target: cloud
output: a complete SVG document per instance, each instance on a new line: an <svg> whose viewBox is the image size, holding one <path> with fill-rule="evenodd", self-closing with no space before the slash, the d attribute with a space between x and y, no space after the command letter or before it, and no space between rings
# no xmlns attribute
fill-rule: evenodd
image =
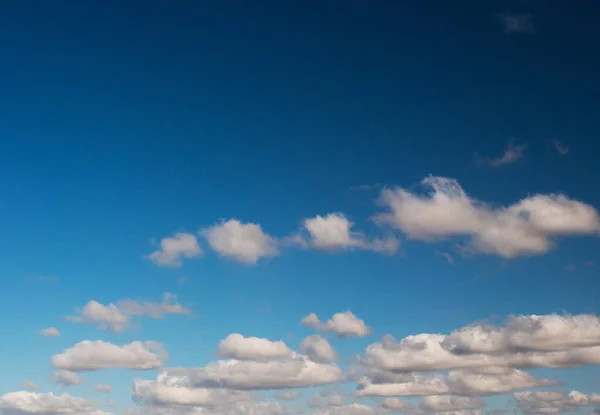
<svg viewBox="0 0 600 415"><path fill-rule="evenodd" d="M516 33L531 34L535 32L535 26L533 16L531 13L504 13L497 16L503 25L505 33L510 34L518 34Z"/></svg>
<svg viewBox="0 0 600 415"><path fill-rule="evenodd" d="M478 156L477 155L477 159L480 163L487 164L493 167L500 167L505 165L512 164L522 159L528 146L526 144L518 145L514 145L514 139L510 139L504 152L501 156L494 158L489 159Z"/></svg>
<svg viewBox="0 0 600 415"><path fill-rule="evenodd" d="M483 408L483 402L481 399L472 397L432 395L423 398L423 400L419 406L420 409L427 412L447 412L465 410L473 410Z"/></svg>
<svg viewBox="0 0 600 415"><path fill-rule="evenodd" d="M48 327L50 328L43 329L39 332L40 336L47 337L56 337L60 336L60 333L56 328L52 327Z"/></svg>
<svg viewBox="0 0 600 415"><path fill-rule="evenodd" d="M206 367L196 368L171 368L163 370L166 375L178 377L186 388L222 388L244 390L277 389L286 389L330 384L340 382L343 378L343 374L340 368L334 364L327 364L314 362L305 356L295 354L292 358L284 360L263 361L229 360L222 360L209 363Z"/></svg>
<svg viewBox="0 0 600 415"><path fill-rule="evenodd" d="M513 394L514 399L517 401L518 405L524 414L557 414L563 412L572 412L581 407L600 405L600 395L594 393L587 394L576 391L571 391L566 397L562 391L526 391L524 392L517 392Z"/></svg>
<svg viewBox="0 0 600 415"><path fill-rule="evenodd" d="M303 225L309 236L308 242L298 236L300 245L308 245L320 250L331 251L349 249L362 249L393 254L399 249L399 241L395 238L368 240L361 232L351 231L354 223L348 219L341 213L330 213L324 216L318 215L312 218L305 219Z"/></svg>
<svg viewBox="0 0 600 415"><path fill-rule="evenodd" d="M375 410L371 407L358 403L353 403L347 405L337 406L323 409L313 412L313 415L375 415Z"/></svg>
<svg viewBox="0 0 600 415"><path fill-rule="evenodd" d="M564 156L568 154L570 150L562 141L556 139L552 141L555 149L560 156Z"/></svg>
<svg viewBox="0 0 600 415"><path fill-rule="evenodd" d="M68 386L79 385L84 383L84 379L76 373L66 370L60 370L54 373L54 379L56 383L64 386Z"/></svg>
<svg viewBox="0 0 600 415"><path fill-rule="evenodd" d="M298 397L298 393L296 391L290 390L282 390L284 391L279 391L273 396L276 398L282 400L292 400Z"/></svg>
<svg viewBox="0 0 600 415"><path fill-rule="evenodd" d="M102 384L98 384L95 386L95 390L101 392L106 393L110 393L112 390L112 386L110 385Z"/></svg>
<svg viewBox="0 0 600 415"><path fill-rule="evenodd" d="M371 333L371 328L366 325L364 321L355 316L352 312L346 310L346 312L334 314L331 319L324 323L321 322L316 314L312 313L305 317L301 322L304 325L315 330L326 331L331 331L337 334L338 337L349 337L353 336L360 337L365 337Z"/></svg>
<svg viewBox="0 0 600 415"><path fill-rule="evenodd" d="M29 381L25 381L21 382L21 387L29 391L36 391L40 388L33 382Z"/></svg>
<svg viewBox="0 0 600 415"><path fill-rule="evenodd" d="M96 413L97 404L93 401L82 398L74 397L68 394L56 395L52 393L37 393L20 391L8 393L0 397L0 410L7 415L22 415L27 414L50 415L92 415Z"/></svg>
<svg viewBox="0 0 600 415"><path fill-rule="evenodd" d="M99 340L95 341L85 340L66 350L63 353L52 356L52 363L55 368L78 372L79 371L91 371L114 368L141 370L147 370L160 368L163 362L168 356L160 344L148 341L143 343L138 341L122 346L116 345Z"/></svg>
<svg viewBox="0 0 600 415"><path fill-rule="evenodd" d="M316 362L332 362L337 360L337 354L327 340L321 336L317 335L313 335L305 338L302 341L299 348L300 352L307 355L312 360Z"/></svg>
<svg viewBox="0 0 600 415"><path fill-rule="evenodd" d="M462 371L450 371L446 377L440 374L429 375L417 374L405 374L410 380L405 379L401 382L382 382L382 379L366 377L359 380L356 395L361 396L381 397L404 396L425 396L451 394L463 396L480 396L504 393L519 389L538 387L555 386L560 384L560 382L536 378L520 370L513 369L500 373L482 373Z"/></svg>
<svg viewBox="0 0 600 415"><path fill-rule="evenodd" d="M338 406L342 406L345 404L342 396L338 393L330 393L324 390L319 393L313 395L307 402L307 406L311 408L329 408Z"/></svg>
<svg viewBox="0 0 600 415"><path fill-rule="evenodd" d="M241 360L267 360L291 357L293 353L283 341L271 341L265 338L251 337L245 337L240 334L235 333L229 335L220 342L217 353L221 356Z"/></svg>
<svg viewBox="0 0 600 415"><path fill-rule="evenodd" d="M260 258L274 256L279 254L276 239L263 232L260 224L248 223L245 224L235 219L231 219L226 221L205 229L200 232L207 240L212 249L220 255L247 264L256 264Z"/></svg>
<svg viewBox="0 0 600 415"><path fill-rule="evenodd" d="M430 193L424 196L412 193L402 188L388 189L383 190L380 196L379 203L387 208L387 212L375 216L377 223L390 225L403 232L410 238L431 242L459 236L470 238L469 247L471 251L497 255L506 258L511 258L522 255L543 254L553 247L553 238L558 236L596 234L600 231L600 216L594 207L559 194L541 195L533 195L507 207L493 207L468 196L460 185L455 179L429 176L423 180L422 184L430 189Z"/></svg>
<svg viewBox="0 0 600 415"><path fill-rule="evenodd" d="M148 405L157 406L169 406L176 405L198 407L206 407L213 408L228 403L250 400L254 398L253 394L249 392L231 390L220 388L188 388L180 384L183 380L176 377L169 377L164 373L160 373L156 381L142 380L136 379L134 383L133 394L134 401Z"/></svg>
<svg viewBox="0 0 600 415"><path fill-rule="evenodd" d="M160 242L160 249L146 256L146 258L160 266L177 267L182 267L182 258L191 258L199 256L203 253L198 243L196 236L192 234L180 232L181 233L176 233L171 237L165 237Z"/></svg>
<svg viewBox="0 0 600 415"><path fill-rule="evenodd" d="M176 295L165 293L161 303L144 302L140 303L129 299L120 301L116 304L112 304L104 305L94 300L90 301L86 306L78 310L78 315L66 317L68 321L86 324L93 326L101 330L107 329L114 332L122 332L129 328L132 317L148 317L156 319L162 318L167 314L189 314L190 310L178 303Z"/></svg>

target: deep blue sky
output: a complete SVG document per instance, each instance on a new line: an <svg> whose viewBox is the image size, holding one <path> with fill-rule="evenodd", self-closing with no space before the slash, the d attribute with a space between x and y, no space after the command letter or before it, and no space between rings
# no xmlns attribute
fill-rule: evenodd
<svg viewBox="0 0 600 415"><path fill-rule="evenodd" d="M172 365L199 366L213 359L217 342L231 332L288 341L294 348L305 333L297 321L312 311L324 317L350 309L374 328L374 338L331 342L348 357L388 332L400 338L411 334L446 332L491 315L597 312L598 270L586 262L599 261L597 237L567 238L545 255L506 260L495 256L459 257L451 240L436 244L410 240L397 232L402 247L394 257L359 251L332 253L291 249L251 267L217 257L201 240L204 257L183 262L182 268L161 268L143 258L155 249L152 243L179 231L193 232L231 218L260 224L265 232L281 238L300 229L302 219L341 211L368 235L381 232L368 218L382 209L374 204L381 186L399 186L419 193L419 182L428 175L456 178L470 196L497 206L506 206L533 194L561 193L592 206L600 206L598 189L600 34L600 7L595 1L368 1L364 0L167 2L149 1L56 1L5 1L0 7L0 212L3 294L0 323L10 340L0 342L0 367L10 367L0 378L0 395L19 389L19 381L33 380L44 390L61 391L49 381L51 356L85 339L102 339L120 344L136 340L156 340L168 347ZM108 303L127 298L158 301L163 292L175 292L181 301L192 305L196 316L144 322L143 329L122 334L101 332L62 320L90 300ZM511 137L527 148L521 160L497 168L477 162L476 154L486 158L501 157ZM532 33L505 33L501 13L531 13L535 27ZM586 368L564 374L573 387L591 393L598 370ZM108 373L120 409L127 407L133 374L124 380ZM55 326L64 334L58 339L38 339L37 331L48 326ZM94 397L91 379L72 394ZM558 155L552 140L561 140L569 149L567 156ZM438 253L448 251L458 259L452 267ZM48 285L39 276L60 280Z"/></svg>

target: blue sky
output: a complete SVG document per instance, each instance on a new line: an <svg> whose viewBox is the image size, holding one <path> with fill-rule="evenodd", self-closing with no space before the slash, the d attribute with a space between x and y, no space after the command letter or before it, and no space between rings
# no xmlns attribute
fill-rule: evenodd
<svg viewBox="0 0 600 415"><path fill-rule="evenodd" d="M495 1L381 1L247 2L228 0L220 2L4 2L0 7L2 99L0 103L0 212L3 291L0 351L0 414L128 414L193 415L215 413L282 415L289 409L324 415L385 413L384 398L398 398L414 407L402 407L406 415L451 414L434 408L441 396L461 396L450 408L464 415L501 410L540 413L541 394L528 409L525 395L512 395L535 390L599 392L600 322L597 318L598 232L597 151L600 54L596 46L598 6L591 2ZM254 375L272 364L301 363L314 372L302 386L277 372L280 389L300 393L289 402L248 374L244 388L212 372L217 362L235 358ZM505 345L483 356L472 343L464 359L496 359L494 364L470 366L446 350L437 336L486 321L494 324ZM507 386L518 376L536 377L502 392L453 389L448 380L425 398L406 391L412 376L473 376L490 376ZM600 402L588 395L586 404L575 405L566 397L553 401L552 412L591 413ZM387 386L395 392L382 395L373 370L404 377ZM206 405L185 405L173 398L183 390L191 396L208 396ZM175 367L191 370L178 390L166 381L180 378ZM309 408L306 403L319 392L332 402ZM533 315L544 316L534 328L517 325ZM481 374L473 371L500 367L506 372ZM427 369L409 366L420 359L430 362ZM39 331L53 327L59 336L42 336ZM578 367L556 369L563 358ZM97 383L113 387L109 393L94 390ZM426 333L415 345L404 338ZM540 384L540 379L559 380L563 385ZM325 370L334 380L316 382ZM168 360L153 345L156 341L169 354ZM313 312L320 320L301 324ZM399 346L381 339L393 335ZM94 353L79 353L89 343ZM147 402L134 404L136 393Z"/></svg>

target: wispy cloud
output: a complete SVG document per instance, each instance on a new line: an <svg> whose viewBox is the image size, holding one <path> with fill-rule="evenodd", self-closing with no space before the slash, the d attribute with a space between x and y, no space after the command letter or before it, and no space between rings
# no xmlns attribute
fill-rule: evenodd
<svg viewBox="0 0 600 415"><path fill-rule="evenodd" d="M554 147L559 155L564 156L568 154L570 150L569 149L563 142L557 139L556 138L553 142Z"/></svg>
<svg viewBox="0 0 600 415"><path fill-rule="evenodd" d="M476 159L479 163L488 165L494 167L500 167L506 165L515 163L524 158L525 152L527 148L527 144L516 145L513 137L508 142L507 146L502 155L494 158L487 158L480 156L476 154Z"/></svg>
<svg viewBox="0 0 600 415"><path fill-rule="evenodd" d="M498 19L502 22L504 29L505 34L531 34L535 32L535 27L533 15L530 13L514 13L508 12L497 15Z"/></svg>

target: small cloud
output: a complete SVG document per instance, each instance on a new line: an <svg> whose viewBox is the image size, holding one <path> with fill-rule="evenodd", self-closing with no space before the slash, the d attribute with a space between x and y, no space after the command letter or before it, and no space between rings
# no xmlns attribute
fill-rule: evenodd
<svg viewBox="0 0 600 415"><path fill-rule="evenodd" d="M39 335L45 337L56 337L60 336L60 331L53 327L48 327L50 328L42 329L39 333Z"/></svg>
<svg viewBox="0 0 600 415"><path fill-rule="evenodd" d="M568 265L563 269L567 272L573 272L576 268L577 267L573 264L570 264Z"/></svg>
<svg viewBox="0 0 600 415"><path fill-rule="evenodd" d="M84 383L84 379L76 373L68 370L59 370L55 372L55 383L65 386L69 386L78 385Z"/></svg>
<svg viewBox="0 0 600 415"><path fill-rule="evenodd" d="M498 15L499 19L503 25L506 34L516 34L520 33L525 34L531 34L535 32L535 26L533 16L531 13L512 13L509 12Z"/></svg>
<svg viewBox="0 0 600 415"><path fill-rule="evenodd" d="M454 257L450 254L446 252L438 252L440 251L436 252L445 259L449 265L454 265L455 263Z"/></svg>
<svg viewBox="0 0 600 415"><path fill-rule="evenodd" d="M514 142L514 138L511 138L508 142L507 146L503 154L495 158L486 158L476 155L476 158L479 163L486 164L493 167L499 167L510 164L516 163L524 157L525 151L527 147L527 144L515 145Z"/></svg>
<svg viewBox="0 0 600 415"><path fill-rule="evenodd" d="M560 156L564 156L568 154L570 150L569 149L562 141L555 139L554 141L553 139L553 144L557 152Z"/></svg>
<svg viewBox="0 0 600 415"><path fill-rule="evenodd" d="M595 261L593 260L589 260L585 262L585 265L589 267L591 267L595 266Z"/></svg>
<svg viewBox="0 0 600 415"><path fill-rule="evenodd" d="M102 384L98 384L95 386L95 390L101 392L106 393L110 393L112 390L112 386L110 385Z"/></svg>
<svg viewBox="0 0 600 415"><path fill-rule="evenodd" d="M153 262L157 265L177 268L182 266L182 258L191 258L199 256L203 253L198 243L196 236L188 233L179 232L170 237L163 238L160 242L160 249L157 250L146 256L147 259Z"/></svg>

